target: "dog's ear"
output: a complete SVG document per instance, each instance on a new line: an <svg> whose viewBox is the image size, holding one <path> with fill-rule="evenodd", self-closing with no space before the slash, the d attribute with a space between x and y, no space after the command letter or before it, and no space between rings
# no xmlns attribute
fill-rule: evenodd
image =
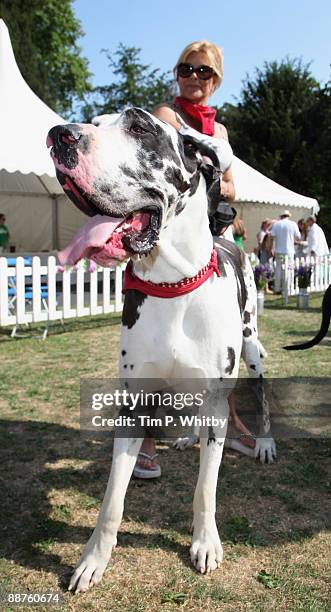
<svg viewBox="0 0 331 612"><path fill-rule="evenodd" d="M203 175L205 179L206 183L208 203L208 216L212 217L216 211L219 204L221 200L221 183L222 175L221 171L209 163L203 162L200 167L200 171Z"/></svg>
<svg viewBox="0 0 331 612"><path fill-rule="evenodd" d="M182 142L182 152L183 162L186 168L190 172L194 172L198 171L202 173L206 182L208 202L208 214L210 218L214 214L221 199L221 182L222 174L220 170L220 163L217 155L214 149L203 142L189 135L180 135Z"/></svg>
<svg viewBox="0 0 331 612"><path fill-rule="evenodd" d="M178 133L178 146L179 152L186 170L190 173L195 173L200 166L202 162L202 156L199 151L198 142L195 138Z"/></svg>
<svg viewBox="0 0 331 612"><path fill-rule="evenodd" d="M199 168L199 162L201 163L202 159L205 157L209 158L210 162L216 169L220 169L220 163L217 154L213 148L207 144L200 140L189 135L185 135L179 134L182 141L183 149L183 153L185 158L195 163Z"/></svg>

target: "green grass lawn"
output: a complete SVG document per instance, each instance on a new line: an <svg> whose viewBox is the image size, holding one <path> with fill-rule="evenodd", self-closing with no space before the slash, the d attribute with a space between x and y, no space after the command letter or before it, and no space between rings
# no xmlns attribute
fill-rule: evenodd
<svg viewBox="0 0 331 612"><path fill-rule="evenodd" d="M1 516L0 527L0 586L22 592L62 591L64 599L61 610L142 611L202 610L320 612L328 610L328 581L330 538L328 534L330 479L330 445L327 439L279 440L278 445L278 463L272 466L263 466L233 452L225 451L218 488L217 519L225 552L223 567L209 576L200 576L190 568L189 553L192 500L199 462L198 446L181 454L162 443L159 447L163 476L155 482L131 481L126 500L124 519L120 530L117 549L100 585L88 593L74 596L66 592L68 578L94 525L109 473L112 443L82 436L79 431L79 377L116 376L120 328L119 316L113 316L66 323L64 333L55 325L45 343L33 338L11 340L5 330L0 337L1 390L0 449ZM281 346L313 337L319 327L321 295L312 295L308 312L297 312L293 298L286 310L278 297L268 297L265 312L259 319L260 337L269 354L264 364L266 377L330 377L331 337L326 338L320 346L305 352L285 352Z"/></svg>

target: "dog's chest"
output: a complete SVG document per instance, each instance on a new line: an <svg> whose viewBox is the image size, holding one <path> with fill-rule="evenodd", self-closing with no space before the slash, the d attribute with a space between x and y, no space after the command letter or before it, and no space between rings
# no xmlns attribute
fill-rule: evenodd
<svg viewBox="0 0 331 612"><path fill-rule="evenodd" d="M179 298L167 299L149 297L142 297L130 311L130 318L123 317L121 348L120 371L131 376L160 376L173 377L197 375L197 369L202 369L201 376L217 376L222 362L227 360L229 345L240 355L241 333L241 324L239 307L233 301L233 291L229 291L229 281L217 279L217 282L208 282L191 294Z"/></svg>

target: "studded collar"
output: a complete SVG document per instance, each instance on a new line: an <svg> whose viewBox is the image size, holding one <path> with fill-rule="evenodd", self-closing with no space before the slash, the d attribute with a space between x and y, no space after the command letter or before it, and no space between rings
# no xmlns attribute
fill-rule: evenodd
<svg viewBox="0 0 331 612"><path fill-rule="evenodd" d="M128 262L125 272L123 294L132 288L146 295L162 298L174 298L191 292L198 288L210 278L213 273L220 277L216 248L214 248L211 255L210 261L194 276L190 278L186 277L175 283L154 283L150 281L144 281L134 275L132 268L132 261Z"/></svg>

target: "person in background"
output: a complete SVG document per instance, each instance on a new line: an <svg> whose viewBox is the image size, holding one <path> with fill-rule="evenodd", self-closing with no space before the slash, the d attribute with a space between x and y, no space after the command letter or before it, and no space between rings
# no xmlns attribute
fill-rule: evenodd
<svg viewBox="0 0 331 612"><path fill-rule="evenodd" d="M264 234L262 241L260 245L259 255L259 259L260 263L264 265L266 264L273 265L273 254L272 245L271 230L272 226L275 221L269 220L267 225Z"/></svg>
<svg viewBox="0 0 331 612"><path fill-rule="evenodd" d="M9 231L6 225L5 224L6 218L4 214L0 212L0 254L7 250L8 248L9 241L10 237Z"/></svg>
<svg viewBox="0 0 331 612"><path fill-rule="evenodd" d="M323 229L317 224L315 215L310 215L307 220L308 234L308 254L315 256L323 256L329 254L329 249Z"/></svg>
<svg viewBox="0 0 331 612"><path fill-rule="evenodd" d="M301 238L299 242L295 241L295 253L297 257L303 257L309 254L308 251L308 241L307 243L308 229L307 224L303 218L298 220L298 226Z"/></svg>
<svg viewBox="0 0 331 612"><path fill-rule="evenodd" d="M253 250L257 255L260 260L261 260L260 253L261 247L265 236L270 230L271 225L272 223L270 219L265 219L261 224L260 230L258 232L256 236L257 242L257 248Z"/></svg>
<svg viewBox="0 0 331 612"><path fill-rule="evenodd" d="M280 216L280 220L276 221L273 225L270 234L272 238L272 247L274 243L275 263L275 279L274 294L281 294L282 276L282 266L285 256L288 256L288 264L293 264L294 260L295 246L295 242L300 242L301 238L298 226L294 221L290 220L291 213L286 209Z"/></svg>
<svg viewBox="0 0 331 612"><path fill-rule="evenodd" d="M269 228L264 237L261 246L260 251L260 255L259 259L261 265L268 266L273 273L274 267L273 240L271 236L271 230L273 222L270 220ZM267 294L272 294L273 292L269 285L270 280L266 282L265 290Z"/></svg>
<svg viewBox="0 0 331 612"><path fill-rule="evenodd" d="M220 184L220 200L234 201L235 193L231 165L233 154L229 142L226 128L215 121L216 111L208 106L209 98L221 84L223 75L223 56L220 48L207 41L198 41L190 44L182 51L174 68L174 74L179 90L179 94L171 104L161 104L154 109L153 114L161 120L171 125L180 133L184 135L189 135L206 143L214 149L219 158L222 177ZM153 437L145 437L133 472L135 477L142 478L158 478L161 474L161 469L156 460L155 441ZM226 238L233 240L231 228L227 227Z"/></svg>
<svg viewBox="0 0 331 612"><path fill-rule="evenodd" d="M244 241L247 240L247 233L242 219L238 218L235 218L234 223L233 221L232 229L234 241L238 247L244 250Z"/></svg>

